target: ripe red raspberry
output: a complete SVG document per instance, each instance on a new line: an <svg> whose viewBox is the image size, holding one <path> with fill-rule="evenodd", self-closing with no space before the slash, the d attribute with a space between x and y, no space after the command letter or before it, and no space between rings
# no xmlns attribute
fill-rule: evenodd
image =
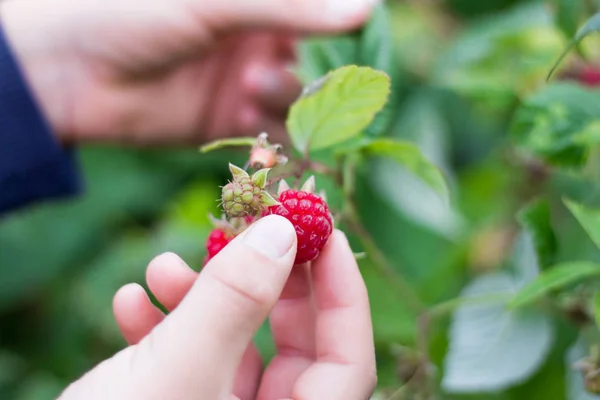
<svg viewBox="0 0 600 400"><path fill-rule="evenodd" d="M579 78L580 82L589 87L595 87L600 85L600 69L595 68L590 66L588 66L581 71Z"/></svg>
<svg viewBox="0 0 600 400"><path fill-rule="evenodd" d="M206 242L206 246L207 254L205 258L204 263L206 266L206 263L220 252L227 244L233 240L233 236L220 229L213 229L208 237Z"/></svg>
<svg viewBox="0 0 600 400"><path fill-rule="evenodd" d="M290 189L281 193L278 200L282 204L269 207L268 214L276 214L284 217L289 220L293 224L297 234L298 242L295 264L300 264L315 260L325 245L333 229L333 225L332 218L327 203L320 197L314 194L303 191L298 191Z"/></svg>

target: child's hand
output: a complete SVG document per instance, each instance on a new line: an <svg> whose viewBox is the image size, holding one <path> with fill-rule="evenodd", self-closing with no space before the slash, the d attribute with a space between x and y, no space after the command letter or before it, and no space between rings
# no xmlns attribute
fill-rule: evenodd
<svg viewBox="0 0 600 400"><path fill-rule="evenodd" d="M310 271L301 267L292 268L296 250L296 236L291 224L282 217L270 216L262 219L233 241L212 260L199 276L174 254L164 254L151 262L147 271L147 283L156 297L171 313L165 317L151 302L141 287L135 284L124 286L114 298L114 312L120 328L131 346L100 365L69 388L60 400L98 398L115 399L232 399L290 399L365 400L372 394L376 381L375 356L367 292L351 250L343 234L337 230ZM259 354L252 344L252 336L269 315L278 354L264 370Z"/></svg>

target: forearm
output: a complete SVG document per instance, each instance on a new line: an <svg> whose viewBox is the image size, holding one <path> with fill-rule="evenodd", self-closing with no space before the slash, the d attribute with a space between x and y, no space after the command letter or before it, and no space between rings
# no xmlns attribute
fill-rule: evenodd
<svg viewBox="0 0 600 400"><path fill-rule="evenodd" d="M71 196L80 191L80 185L74 159L71 150L62 147L55 138L50 127L35 100L0 25L0 215L13 210L47 199Z"/></svg>

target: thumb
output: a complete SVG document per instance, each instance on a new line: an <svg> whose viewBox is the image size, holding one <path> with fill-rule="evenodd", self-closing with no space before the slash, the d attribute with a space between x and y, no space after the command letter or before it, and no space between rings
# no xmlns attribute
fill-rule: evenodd
<svg viewBox="0 0 600 400"><path fill-rule="evenodd" d="M66 395L62 399L76 398L76 394L88 391L90 386L111 388L109 399L182 399L189 398L230 399L237 368L247 347L255 333L267 317L280 295L293 266L296 250L296 233L291 223L283 217L273 215L262 218L234 240L207 264L186 296L173 312L136 346L132 346L103 363L70 389L71 397Z"/></svg>
<svg viewBox="0 0 600 400"><path fill-rule="evenodd" d="M269 27L308 32L332 32L344 30L360 26L367 18L373 6L381 0L233 0L229 1L217 0L187 0L198 16L205 22L216 29L223 28L229 29L233 26L246 27Z"/></svg>
<svg viewBox="0 0 600 400"><path fill-rule="evenodd" d="M296 233L291 223L281 216L269 216L261 219L233 241L208 263L188 294L180 304L150 336L149 340L152 344L146 361L141 361L143 369L151 368L142 376L159 376L159 381L154 380L150 394L159 398L184 398L200 393L202 398L227 398L231 393L237 368L247 347L255 333L267 317L280 295L291 271L296 253ZM150 384L143 378L145 387ZM174 396L174 389L179 395Z"/></svg>

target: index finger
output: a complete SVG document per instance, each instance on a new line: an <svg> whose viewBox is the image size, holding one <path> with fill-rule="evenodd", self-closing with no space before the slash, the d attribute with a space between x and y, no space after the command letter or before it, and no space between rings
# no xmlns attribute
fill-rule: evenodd
<svg viewBox="0 0 600 400"><path fill-rule="evenodd" d="M314 264L312 269L315 300L317 305L316 346L317 362L300 377L294 388L294 398L361 399L367 399L372 395L377 381L373 333L367 289L347 240L342 232L335 231L320 257Z"/></svg>

